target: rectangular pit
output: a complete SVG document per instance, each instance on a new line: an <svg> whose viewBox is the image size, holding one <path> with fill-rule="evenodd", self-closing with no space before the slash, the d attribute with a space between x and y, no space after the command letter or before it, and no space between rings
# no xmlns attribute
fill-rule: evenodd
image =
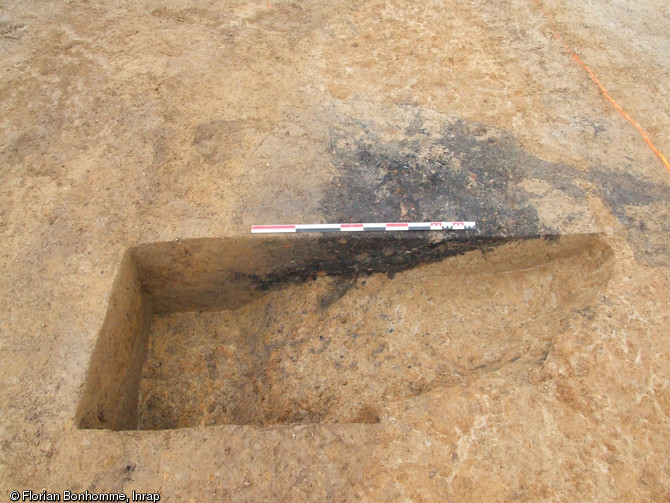
<svg viewBox="0 0 670 503"><path fill-rule="evenodd" d="M574 311L590 306L609 277L611 250L594 234L506 241L489 239L432 241L423 237L382 235L337 237L282 236L239 239L206 239L142 245L126 251L110 295L108 311L97 341L78 413L79 428L134 429L161 429L228 424L261 425L299 423L378 423L385 403L414 396L511 363L528 364L544 357Z"/></svg>

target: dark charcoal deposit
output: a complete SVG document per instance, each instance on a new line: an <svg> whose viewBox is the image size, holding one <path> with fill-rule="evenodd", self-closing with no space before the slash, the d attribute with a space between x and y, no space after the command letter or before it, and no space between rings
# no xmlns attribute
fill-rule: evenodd
<svg viewBox="0 0 670 503"><path fill-rule="evenodd" d="M478 233L483 235L512 236L525 236L550 233L549 229L540 222L536 211L529 203L527 193L516 185L533 172L549 170L551 165L524 152L514 140L496 131L492 134L483 126L460 121L445 124L439 135L429 134L421 128L418 117L405 131L405 136L397 143L389 144L382 141L367 127L352 125L349 131L353 140L340 139L335 155L340 162L342 173L335 181L324 200L325 205L336 220L351 221L361 220L374 221L475 220L478 225ZM336 133L345 136L348 127ZM360 131L350 131L358 126Z"/></svg>
<svg viewBox="0 0 670 503"><path fill-rule="evenodd" d="M460 119L451 121L446 118L438 128L424 127L420 109L416 109L410 124L381 134L382 127L369 121L349 121L332 128L332 153L341 171L327 191L323 201L324 213L333 221L388 221L473 220L477 222L476 235L487 236L521 237L561 233L563 229L550 229L541 221L528 193L519 184L527 179L539 179L578 201L583 201L587 195L578 183L585 180L594 184L597 192L624 226L640 260L670 263L670 251L657 249L646 242L644 222L635 222L626 211L627 206L646 208L649 204L670 202L670 188L658 186L632 176L607 170L592 169L590 173L584 173L571 166L544 161L525 151L514 137L497 129Z"/></svg>
<svg viewBox="0 0 670 503"><path fill-rule="evenodd" d="M427 263L432 263L450 256L458 255L474 250L480 250L484 253L513 239L502 237L460 236L456 239L433 241L422 235L402 234L377 234L372 240L369 235L326 236L313 240L305 240L293 245L292 259L285 260L283 266L268 274L250 274L234 273L232 280L250 282L253 289L264 291L279 285L290 283L299 283L315 279L320 275L336 276L342 278L344 290L342 294L346 293L346 279L382 272L392 277L399 272ZM333 300L323 299L326 305L337 299L337 292L333 292ZM543 239L554 239L559 236L543 235ZM532 238L541 236L527 236Z"/></svg>

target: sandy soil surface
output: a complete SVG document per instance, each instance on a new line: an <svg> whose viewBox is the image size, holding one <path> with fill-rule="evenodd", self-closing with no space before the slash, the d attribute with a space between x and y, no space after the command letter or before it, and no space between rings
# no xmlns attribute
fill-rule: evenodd
<svg viewBox="0 0 670 503"><path fill-rule="evenodd" d="M633 125L608 100L570 51L575 52L662 153L670 154L670 5L662 0L412 2L404 0L345 2L238 1L177 3L150 0L130 3L4 1L0 14L0 499L13 491L160 492L163 501L666 501L670 500L670 191L670 173ZM307 268L279 252L219 284L195 255L188 257L190 239L248 239L249 224L435 219L477 220L477 231L426 238L431 245L450 244L443 260L407 259L405 266L384 271L384 247L335 259L324 254ZM186 283L201 278L216 298L240 280L242 303L223 310L160 309L158 286ZM126 278L128 249L161 241L149 262L177 275ZM237 250L247 269L254 265L254 247ZM120 412L113 428L100 405ZM121 408L117 397L135 390ZM301 249L288 236L285 250ZM136 359L131 373L123 354Z"/></svg>

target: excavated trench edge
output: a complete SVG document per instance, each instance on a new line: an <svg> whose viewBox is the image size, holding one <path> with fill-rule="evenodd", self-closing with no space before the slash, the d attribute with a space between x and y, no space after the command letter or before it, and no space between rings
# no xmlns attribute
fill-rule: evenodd
<svg viewBox="0 0 670 503"><path fill-rule="evenodd" d="M448 234L439 236L386 234L378 236L328 235L322 237L300 236L201 239L145 244L127 250L122 259L108 302L108 310L94 349L82 397L77 411L76 422L79 428L92 429L133 430L138 428L138 396L153 317L172 313L235 310L262 297L269 291L288 285L302 283L324 276L355 278L383 272L391 278L400 272L478 249L485 256L502 245L520 245L520 253L510 253L496 267L501 270L540 265L564 255L587 253L593 248L600 248L607 257L613 252L596 234L533 236L521 238L488 238L454 239ZM377 422L378 418L373 417L360 422ZM524 242L533 249L524 251Z"/></svg>

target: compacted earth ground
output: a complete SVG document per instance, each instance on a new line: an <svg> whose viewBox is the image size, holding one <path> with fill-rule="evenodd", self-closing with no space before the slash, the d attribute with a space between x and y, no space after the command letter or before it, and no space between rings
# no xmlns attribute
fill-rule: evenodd
<svg viewBox="0 0 670 503"><path fill-rule="evenodd" d="M670 501L670 166L662 154L670 153L670 6L661 0L411 2L406 0L147 2L5 1L0 6L0 500L10 500L12 490L35 495L150 493L174 501ZM250 235L251 224L475 220L476 230L382 233Z"/></svg>

